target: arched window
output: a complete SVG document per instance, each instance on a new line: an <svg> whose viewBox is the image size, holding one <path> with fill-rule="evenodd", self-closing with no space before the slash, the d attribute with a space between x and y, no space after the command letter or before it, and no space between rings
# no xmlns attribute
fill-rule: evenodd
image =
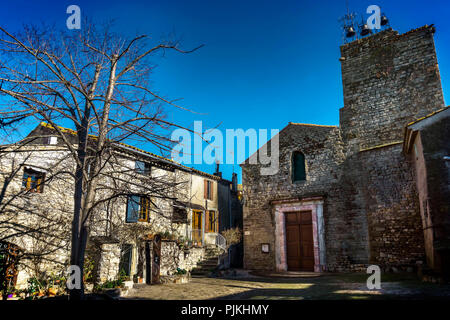
<svg viewBox="0 0 450 320"><path fill-rule="evenodd" d="M292 157L292 180L293 182L306 180L305 159L304 155L303 153L299 151L294 151Z"/></svg>

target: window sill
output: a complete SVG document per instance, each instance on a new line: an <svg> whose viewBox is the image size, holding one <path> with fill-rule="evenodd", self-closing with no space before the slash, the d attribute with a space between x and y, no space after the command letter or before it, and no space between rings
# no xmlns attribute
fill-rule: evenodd
<svg viewBox="0 0 450 320"><path fill-rule="evenodd" d="M21 189L21 192L24 192L24 195L37 194L43 194L43 192L41 191L34 191L31 189Z"/></svg>

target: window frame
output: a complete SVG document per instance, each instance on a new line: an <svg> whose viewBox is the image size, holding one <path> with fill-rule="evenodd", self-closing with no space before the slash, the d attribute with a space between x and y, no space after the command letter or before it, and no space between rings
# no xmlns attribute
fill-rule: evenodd
<svg viewBox="0 0 450 320"><path fill-rule="evenodd" d="M22 189L30 192L37 193L43 193L44 189L46 172L45 174L45 172L38 171L31 168L24 167L22 178ZM35 180L33 183L33 181L32 177L35 176ZM27 177L25 180L25 175L27 175ZM34 186L33 188L33 184L34 182Z"/></svg>
<svg viewBox="0 0 450 320"><path fill-rule="evenodd" d="M134 161L135 165L134 171L139 174L146 175L148 175L147 176L151 174L151 170L152 166L147 162L139 160L136 160ZM139 163L141 163L143 166L143 168L139 167L138 164Z"/></svg>
<svg viewBox="0 0 450 320"><path fill-rule="evenodd" d="M213 182L207 179L204 179L204 199L211 200L213 200Z"/></svg>
<svg viewBox="0 0 450 320"><path fill-rule="evenodd" d="M292 152L291 161L291 179L292 183L302 183L306 181L307 179L307 171L306 158L304 153L299 150ZM297 155L301 155L303 159L302 158L303 170L303 177L300 179L296 179L297 168L298 166L296 160Z"/></svg>
<svg viewBox="0 0 450 320"><path fill-rule="evenodd" d="M58 136L51 136L47 137L47 139L46 144L51 145L57 145L58 143Z"/></svg>
<svg viewBox="0 0 450 320"><path fill-rule="evenodd" d="M149 222L150 220L150 210L151 202L150 198L144 195L136 194L131 194L127 196L127 200L125 221L126 223ZM137 205L136 211L131 218L130 210L133 210L130 205L132 200L136 206ZM133 200L134 197L136 197L140 200ZM146 208L144 212L143 208Z"/></svg>

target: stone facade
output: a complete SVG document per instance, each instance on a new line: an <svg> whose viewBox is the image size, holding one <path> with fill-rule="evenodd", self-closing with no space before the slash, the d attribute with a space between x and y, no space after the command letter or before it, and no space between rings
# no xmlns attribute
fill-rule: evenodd
<svg viewBox="0 0 450 320"><path fill-rule="evenodd" d="M183 269L187 271L190 271L197 266L197 263L202 260L205 254L205 251L203 247L195 247L188 250L184 250L180 249L177 243L173 241L162 241L161 250L161 256L166 258L161 261L160 272L161 275L172 275L177 268Z"/></svg>
<svg viewBox="0 0 450 320"><path fill-rule="evenodd" d="M132 248L130 259L130 278L137 274L140 267L138 248L147 237L156 234L162 234L181 243L185 243L192 239L192 213L194 209L202 212L203 222L203 245L215 245L217 233L209 233L205 231L204 218L206 210L214 210L220 215L218 204L218 177L176 163L136 148L126 145L117 149L109 164L111 173L99 182L103 185L114 184L118 190L125 190L130 194L141 194L145 192L145 186L141 187L146 178L156 181L161 185L165 183L176 186L168 190L168 194L151 196L152 203L147 221L127 222L127 196L115 197L109 201L101 203L91 215L87 253L95 262L95 281L101 282L118 278L122 256L121 250L126 244ZM73 214L73 198L74 186L71 174L75 169L75 164L71 155L59 138L57 144L49 145L46 139L39 138L30 143L13 150L6 149L0 160L1 167L0 185L4 185L11 172L15 172L8 184L1 208L0 231L1 238L18 245L27 254L37 253L43 257L24 260L20 262L16 286L20 288L26 286L28 278L33 276L42 277L52 274L59 275L65 273L69 264L71 225ZM177 268L191 270L203 256L203 248L193 248L187 253L172 242L163 242L162 271L165 275L175 272ZM22 185L26 168L45 172L46 181L41 192L27 192ZM151 170L145 179L141 180L138 176L122 175L123 172L134 172L136 160L151 163ZM41 124L28 136L47 136L55 133L45 124ZM24 228L43 227L43 232L18 233L18 236L9 236L17 230L17 225ZM111 196L107 188L99 188L95 199L107 199ZM213 197L205 199L205 180L210 181ZM184 216L175 218L175 205L184 210ZM70 129L63 129L69 139L73 135Z"/></svg>
<svg viewBox="0 0 450 320"><path fill-rule="evenodd" d="M313 215L314 271L363 271L368 264L376 264L385 269L394 268L410 269L419 260L424 260L424 240L416 188L410 160L403 154L401 145L405 126L410 122L443 107L444 103L433 39L434 27L424 26L401 35L390 29L342 46L341 55L344 106L340 111L340 127L291 123L279 132L279 172L271 176L260 176L260 165L252 165L246 162L241 165L245 204L244 209L244 266L249 269L288 270L285 260L284 211L312 210ZM292 183L292 158L295 151L300 151L304 154L306 167L306 180ZM268 253L263 253L260 246L267 242L271 249Z"/></svg>

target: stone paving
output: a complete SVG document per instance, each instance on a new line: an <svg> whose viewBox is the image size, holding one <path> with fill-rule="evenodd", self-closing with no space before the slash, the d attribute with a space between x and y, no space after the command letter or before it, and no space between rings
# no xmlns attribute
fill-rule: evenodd
<svg viewBox="0 0 450 320"><path fill-rule="evenodd" d="M124 299L195 300L220 299L271 299L294 300L312 300L323 299L327 300L354 299L446 299L450 300L450 285L420 282L413 274L387 274L382 276L381 290L368 290L366 286L367 274L324 274L319 277L289 277L285 278L277 277L267 277L247 275L237 278L222 278L192 277L188 284L137 285Z"/></svg>

